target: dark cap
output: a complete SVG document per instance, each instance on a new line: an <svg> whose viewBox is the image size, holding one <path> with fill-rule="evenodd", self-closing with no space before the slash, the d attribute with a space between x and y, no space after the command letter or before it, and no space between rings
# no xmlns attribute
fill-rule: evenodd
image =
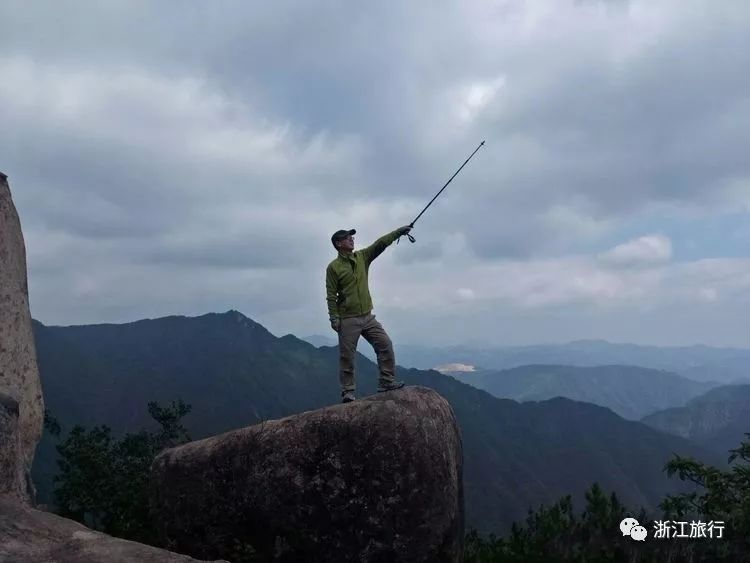
<svg viewBox="0 0 750 563"><path fill-rule="evenodd" d="M348 236L356 234L356 230L351 229L349 230L339 230L334 233L331 238L331 242L335 244L338 241L345 240Z"/></svg>

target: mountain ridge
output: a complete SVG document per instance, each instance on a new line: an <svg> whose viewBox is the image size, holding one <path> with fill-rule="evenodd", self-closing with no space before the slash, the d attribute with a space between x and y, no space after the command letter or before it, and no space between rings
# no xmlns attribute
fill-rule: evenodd
<svg viewBox="0 0 750 563"><path fill-rule="evenodd" d="M485 390L497 397L510 398L520 401L542 400L560 396L608 407L621 416L633 420L639 420L648 414L674 406L681 406L694 397L720 384L713 382L696 382L669 371L624 365L572 366L549 364L530 364L504 370L486 370L447 372L458 379Z"/></svg>
<svg viewBox="0 0 750 563"><path fill-rule="evenodd" d="M196 317L171 317L121 325L64 327L48 327L36 322L35 331L43 387L49 408L67 430L73 424L109 424L116 434L149 426L146 402L182 399L194 406L185 422L195 439L339 402L338 355L336 348L317 348L291 334L278 338L237 311ZM665 493L684 489L684 485L664 477L662 467L674 451L712 461L717 457L693 443L652 429L638 422L624 420L605 408L564 399L525 403L498 398L436 371L397 368L397 375L411 385L422 385L434 389L449 401L461 427L465 459L465 485L468 525L487 531L499 532L526 515L528 508L555 501L568 492L579 500L593 481L618 492L627 503L653 508ZM48 496L54 453L53 442L45 435L33 474ZM375 393L377 366L359 354L358 359L358 395Z"/></svg>
<svg viewBox="0 0 750 563"><path fill-rule="evenodd" d="M715 451L725 453L728 449L737 447L746 434L750 432L750 385L727 385L714 388L688 402L685 406L666 409L643 417L642 422L654 428L677 436L684 437Z"/></svg>
<svg viewBox="0 0 750 563"><path fill-rule="evenodd" d="M696 345L677 347L662 347L623 343L612 343L600 340L578 340L563 344L546 344L481 348L462 346L431 347L399 344L396 348L397 361L402 365L424 369L451 363L462 363L493 370L502 370L532 364L557 364L584 367L604 365L632 365L646 368L667 370L696 381L716 381L724 384L742 381L750 382L750 349Z"/></svg>

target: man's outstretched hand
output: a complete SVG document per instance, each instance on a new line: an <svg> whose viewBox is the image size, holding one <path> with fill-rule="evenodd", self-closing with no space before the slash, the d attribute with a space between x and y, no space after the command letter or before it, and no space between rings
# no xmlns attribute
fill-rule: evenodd
<svg viewBox="0 0 750 563"><path fill-rule="evenodd" d="M413 227L411 225L408 225L401 227L397 230L399 231L399 235L403 235L407 234L411 231Z"/></svg>

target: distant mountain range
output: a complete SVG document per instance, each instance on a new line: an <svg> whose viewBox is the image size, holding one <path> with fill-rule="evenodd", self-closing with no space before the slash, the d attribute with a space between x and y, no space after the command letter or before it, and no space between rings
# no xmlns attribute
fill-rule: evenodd
<svg viewBox="0 0 750 563"><path fill-rule="evenodd" d="M505 370L443 371L464 382L485 390L497 397L513 399L519 401L539 401L559 396L607 407L624 418L638 420L644 416L669 407L682 406L689 400L716 386L716 383L697 382L670 372L631 366L607 366L583 367L552 365L530 365ZM455 366L447 365L448 370Z"/></svg>
<svg viewBox="0 0 750 563"><path fill-rule="evenodd" d="M191 318L178 316L116 325L50 327L34 322L37 351L46 405L67 431L76 422L88 426L106 423L117 433L151 427L145 404L153 400L164 402L180 398L194 406L185 421L194 439L339 402L337 349L317 348L290 335L279 338L237 311ZM398 376L411 384L431 387L448 399L460 424L465 457L464 476L468 526L485 531L504 532L513 521L525 518L528 508L551 503L568 493L580 500L584 491L596 480L607 490L614 490L629 506L653 509L666 493L684 489L684 483L666 478L661 469L674 452L713 463L722 463L721 457L685 439L655 430L639 422L625 420L606 408L562 398L524 403L498 398L437 372L398 368ZM52 438L45 436L38 450L33 473L41 501L49 500L55 455ZM359 396L375 392L377 367L360 355L358 372Z"/></svg>
<svg viewBox="0 0 750 563"><path fill-rule="evenodd" d="M318 334L303 337L302 339L316 347L327 346L337 346L339 341L335 338ZM366 350L362 350L363 355L368 356L368 354L365 354Z"/></svg>
<svg viewBox="0 0 750 563"><path fill-rule="evenodd" d="M563 344L485 348L462 346L434 347L396 344L396 355L398 364L419 369L429 369L445 364L460 363L474 366L481 369L502 370L533 364L580 366L627 365L670 371L697 381L712 381L724 383L750 382L750 349L718 348L698 345L685 347L662 347L612 343L601 340L582 340ZM310 342L317 346L335 346L338 342L329 336L318 335L310 337ZM360 350L368 357L374 357L368 345L363 345Z"/></svg>
<svg viewBox="0 0 750 563"><path fill-rule="evenodd" d="M673 408L654 413L642 419L644 423L654 428L687 438L723 454L729 449L738 447L741 440L748 440L745 434L750 432L750 385L731 385L716 388L691 400L683 407Z"/></svg>

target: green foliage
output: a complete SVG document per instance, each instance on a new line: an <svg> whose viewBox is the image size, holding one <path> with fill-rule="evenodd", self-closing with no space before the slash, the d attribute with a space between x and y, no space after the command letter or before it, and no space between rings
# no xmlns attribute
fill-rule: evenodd
<svg viewBox="0 0 750 563"><path fill-rule="evenodd" d="M59 513L108 534L145 543L156 543L156 537L150 524L148 512L148 479L150 465L161 450L187 442L191 439L181 421L192 409L180 400L164 408L154 402L148 403L148 413L161 426L157 433L144 431L126 434L120 439L113 438L110 427L103 425L87 430L77 425L57 448L60 455L58 462L60 473L55 479L56 486L54 494Z"/></svg>
<svg viewBox="0 0 750 563"><path fill-rule="evenodd" d="M567 496L548 508L542 507L529 513L524 526L514 523L507 537L499 538L494 535L483 537L473 530L466 537L465 563L508 563L561 561L570 562L629 562L636 561L709 562L720 561L733 562L750 561L750 441L743 441L739 447L730 451L729 463L735 465L727 472L695 460L675 455L664 467L669 477L677 476L698 486L698 491L667 496L659 507L664 513L660 520L683 521L723 521L725 533L722 539L687 539L683 538L661 539L655 538L644 509L637 515L624 507L614 493L609 496L595 483L585 495L586 507L579 518L574 514L571 497ZM619 534L619 522L630 514L649 530L649 540L641 543Z"/></svg>
<svg viewBox="0 0 750 563"><path fill-rule="evenodd" d="M61 427L57 419L53 416L49 410L45 409L43 423L44 429L48 431L51 435L58 438L61 432Z"/></svg>
<svg viewBox="0 0 750 563"><path fill-rule="evenodd" d="M562 561L618 561L634 550L634 546L627 543L633 541L628 538L624 541L619 531L619 523L629 513L614 493L607 495L596 482L585 494L586 506L580 517L575 514L570 494L548 508L543 506L536 511L529 511L524 527L514 522L509 535L505 538L491 537L484 539L475 531L470 532L466 539L465 562L470 563L510 563Z"/></svg>
<svg viewBox="0 0 750 563"><path fill-rule="evenodd" d="M182 426L181 419L192 411L192 405L186 405L181 399L176 402L172 402L171 407L161 407L155 402L149 402L147 406L150 416L161 426L161 431L155 436L156 442L156 447L158 451L185 443L191 439L186 429Z"/></svg>
<svg viewBox="0 0 750 563"><path fill-rule="evenodd" d="M746 434L748 440L742 441L739 447L730 451L729 461L730 469L725 471L690 458L676 456L666 464L665 470L670 477L677 475L680 480L691 482L699 486L699 491L677 495L668 495L660 506L667 518L681 520L700 518L705 521L723 521L726 532L726 541L722 542L722 546L726 551L732 543L731 549L739 553L750 553L750 434Z"/></svg>

